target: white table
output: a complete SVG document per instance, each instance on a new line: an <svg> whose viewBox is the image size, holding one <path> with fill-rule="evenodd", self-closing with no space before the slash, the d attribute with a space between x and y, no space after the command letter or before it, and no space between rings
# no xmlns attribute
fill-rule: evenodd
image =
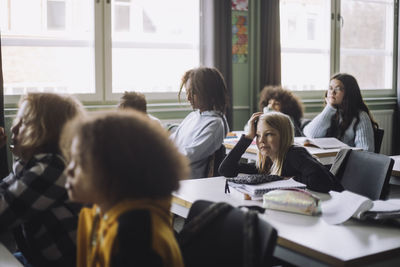
<svg viewBox="0 0 400 267"><path fill-rule="evenodd" d="M13 255L1 242L0 245L0 266L3 267L21 267L23 266Z"/></svg>
<svg viewBox="0 0 400 267"><path fill-rule="evenodd" d="M328 265L343 266L353 265L372 266L400 266L400 229L392 227L368 225L353 221L349 221L342 225L330 225L318 216L309 216L270 210L266 211L261 217L276 228L278 232L278 240L274 255L293 264L303 266L324 266ZM173 194L172 212L183 217L187 216L190 207L193 202L200 199L219 202L221 201L229 203L234 206L243 205L262 205L261 201L253 201L243 200L231 195L224 193L225 177L220 177L181 181L181 188Z"/></svg>

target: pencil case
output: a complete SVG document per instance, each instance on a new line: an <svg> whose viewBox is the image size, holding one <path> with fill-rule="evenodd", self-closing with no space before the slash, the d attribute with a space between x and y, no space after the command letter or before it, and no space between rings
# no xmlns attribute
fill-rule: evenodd
<svg viewBox="0 0 400 267"><path fill-rule="evenodd" d="M263 207L267 209L279 210L284 211L308 215L316 215L321 212L320 199L316 196L305 190L301 189L293 188L288 189L281 189L273 190L263 195Z"/></svg>

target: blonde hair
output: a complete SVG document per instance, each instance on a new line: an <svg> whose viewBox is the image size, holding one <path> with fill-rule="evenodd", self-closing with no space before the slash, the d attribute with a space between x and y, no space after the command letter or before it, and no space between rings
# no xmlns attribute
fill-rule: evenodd
<svg viewBox="0 0 400 267"><path fill-rule="evenodd" d="M280 112L270 112L260 116L258 123L266 123L266 124L279 132L280 138L279 150L275 161L274 162L268 157L263 158L259 151L258 156L258 167L260 173L266 173L278 175L281 175L283 163L287 152L289 148L293 145L294 141L294 128L293 124L290 119L290 117Z"/></svg>
<svg viewBox="0 0 400 267"><path fill-rule="evenodd" d="M113 111L97 113L70 124L75 129L67 132L73 135L70 139L78 138L78 160L83 167L96 172L92 175L96 178L96 190L103 196L115 203L125 199L134 198L158 198L169 197L173 191L179 189L179 180L186 178L189 173L189 165L187 159L179 153L176 147L169 138L167 133L158 123L148 119L146 115L138 111L127 109L128 110Z"/></svg>
<svg viewBox="0 0 400 267"><path fill-rule="evenodd" d="M64 96L53 93L29 93L21 98L19 102L19 106L26 102L24 113L21 118L16 118L14 121L14 125L18 124L19 120L23 120L26 128L22 137L20 145L22 154L26 154L30 151L34 153L61 153L59 143L63 127L67 122L79 114L84 112L82 105L78 100L71 96Z"/></svg>

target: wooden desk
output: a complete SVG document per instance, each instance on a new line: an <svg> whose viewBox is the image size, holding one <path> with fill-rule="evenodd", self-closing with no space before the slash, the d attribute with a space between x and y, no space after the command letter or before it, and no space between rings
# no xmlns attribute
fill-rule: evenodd
<svg viewBox="0 0 400 267"><path fill-rule="evenodd" d="M360 265L365 266L369 265L382 266L400 266L400 229L384 226L376 226L359 223L355 221L349 221L342 225L330 225L318 216L309 216L270 210L266 210L265 214L259 215L278 230L278 242L274 254L277 257L296 265L303 266L325 266L330 265L339 266ZM181 216L186 217L191 204L195 201L201 199L217 202L221 201L229 203L234 206L243 205L262 205L261 201L252 201L242 200L224 192L225 178L221 177L210 178L181 181L181 188L173 194L172 212Z"/></svg>
<svg viewBox="0 0 400 267"><path fill-rule="evenodd" d="M1 242L0 245L0 266L3 267L21 267L23 266L13 255Z"/></svg>

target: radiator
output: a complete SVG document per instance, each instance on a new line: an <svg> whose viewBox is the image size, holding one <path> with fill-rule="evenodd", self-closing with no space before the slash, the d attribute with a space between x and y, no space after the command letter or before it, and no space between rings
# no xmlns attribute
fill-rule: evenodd
<svg viewBox="0 0 400 267"><path fill-rule="evenodd" d="M393 123L394 111L392 110L375 110L377 111L372 111L372 115L377 123L378 123L379 127L380 128L384 130L384 135L381 147L380 153L383 154L388 155L392 155L392 147L393 137L392 139L393 131ZM319 114L320 113L307 113L303 115L306 118L312 118Z"/></svg>
<svg viewBox="0 0 400 267"><path fill-rule="evenodd" d="M392 155L393 129L393 123L394 111L392 110L379 110L375 111L372 111L372 114L375 120L379 124L379 128L384 129L384 135L381 147L381 149L380 153L383 154L388 155Z"/></svg>

